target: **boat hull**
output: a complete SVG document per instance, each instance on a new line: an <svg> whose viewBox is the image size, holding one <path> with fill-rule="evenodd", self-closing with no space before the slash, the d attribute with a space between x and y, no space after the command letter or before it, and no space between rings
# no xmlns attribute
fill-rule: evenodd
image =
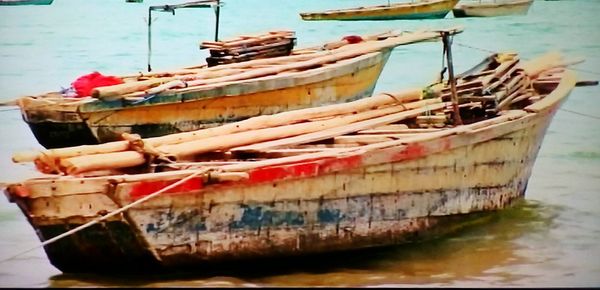
<svg viewBox="0 0 600 290"><path fill-rule="evenodd" d="M27 123L34 136L38 141L39 144L46 148L57 148L93 144L97 144L97 138L94 136L85 122L68 122L60 123L48 121L49 122L29 122Z"/></svg>
<svg viewBox="0 0 600 290"><path fill-rule="evenodd" d="M1 0L0 2L0 6L7 6L26 5L48 5L52 4L53 0L5 0Z"/></svg>
<svg viewBox="0 0 600 290"><path fill-rule="evenodd" d="M519 15L526 15L532 4L534 0L529 0L525 1L518 1L500 4L501 3L478 4L460 5L453 9L453 15L458 18L467 17L492 17L496 16Z"/></svg>
<svg viewBox="0 0 600 290"><path fill-rule="evenodd" d="M437 19L444 18L457 3L459 0L451 0L449 1L431 1L431 3L403 4L398 4L387 6L366 7L332 11L327 11L320 13L301 13L302 20L343 20L347 21L358 20L401 20L424 19Z"/></svg>
<svg viewBox="0 0 600 290"><path fill-rule="evenodd" d="M293 79L267 78L263 81L230 85L222 88L171 95L157 96L144 102L126 104L122 100L67 107L55 111L51 106L40 109L35 106L21 106L22 117L30 127L39 143L46 148L53 148L102 143L119 140L122 133L132 133L147 138L211 127L264 114L271 114L296 109L351 101L370 96L391 53L391 49L386 49L380 52L372 53L337 64L335 69L320 69ZM65 126L69 132L64 132Z"/></svg>
<svg viewBox="0 0 600 290"><path fill-rule="evenodd" d="M433 234L451 232L476 215L503 209L523 198L536 157L549 124L559 105L558 103L521 118L481 129L429 140L410 146L398 146L376 151L371 154L254 169L245 182L207 186L199 179L194 179L107 220L100 225L88 228L45 247L51 263L63 272L136 271L146 268L169 269L243 259L282 257L360 249L394 245L429 237ZM43 242L64 230L78 226L141 198L181 178L155 176L120 183L100 177L83 181L76 178L49 183L34 182L26 186L27 198L19 198L15 188L9 189L9 195L24 212ZM133 266L144 260L144 267Z"/></svg>

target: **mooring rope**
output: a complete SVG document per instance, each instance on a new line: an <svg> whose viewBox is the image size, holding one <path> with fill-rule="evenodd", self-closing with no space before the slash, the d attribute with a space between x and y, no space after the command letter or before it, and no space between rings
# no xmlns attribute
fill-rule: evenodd
<svg viewBox="0 0 600 290"><path fill-rule="evenodd" d="M560 108L561 111L565 111L568 112L582 116L588 117L591 118L600 120L600 117L588 114L578 112L562 108Z"/></svg>
<svg viewBox="0 0 600 290"><path fill-rule="evenodd" d="M24 254L45 246L49 244L53 243L63 238L76 233L95 224L121 213L150 199L155 197L197 176L208 172L212 168L204 168L192 173L186 177L157 191L131 203L119 209L109 213L99 218L77 227L64 233L59 235L31 248L4 259L0 260L0 263L4 263Z"/></svg>

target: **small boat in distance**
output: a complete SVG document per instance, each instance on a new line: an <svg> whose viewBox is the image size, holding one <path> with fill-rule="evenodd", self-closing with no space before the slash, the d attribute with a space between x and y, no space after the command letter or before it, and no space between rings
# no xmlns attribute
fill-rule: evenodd
<svg viewBox="0 0 600 290"><path fill-rule="evenodd" d="M0 6L7 6L26 5L49 5L53 3L53 0L0 0Z"/></svg>
<svg viewBox="0 0 600 290"><path fill-rule="evenodd" d="M444 18L457 3L460 0L417 0L404 3L397 3L385 5L361 7L344 9L330 10L319 12L305 12L299 14L303 20L380 20L409 19L437 19Z"/></svg>
<svg viewBox="0 0 600 290"><path fill-rule="evenodd" d="M465 17L489 17L513 15L526 15L528 11L533 3L533 0L503 0L483 1L479 0L479 1L460 2L454 9L452 9L454 17L460 18Z"/></svg>
<svg viewBox="0 0 600 290"><path fill-rule="evenodd" d="M20 162L33 162L43 175L9 184L5 195L19 207L38 236L51 263L63 272L140 272L191 269L216 263L230 263L259 266L248 259L285 257L291 264L296 256L397 245L451 233L486 215L506 208L524 198L530 176L547 129L554 115L576 85L576 76L565 67L561 55L551 53L523 63L516 54L493 54L475 69L460 75L449 84L445 81L428 87L381 94L352 102L266 115L209 129L148 139L140 139L22 154ZM455 122L456 104L463 124Z"/></svg>

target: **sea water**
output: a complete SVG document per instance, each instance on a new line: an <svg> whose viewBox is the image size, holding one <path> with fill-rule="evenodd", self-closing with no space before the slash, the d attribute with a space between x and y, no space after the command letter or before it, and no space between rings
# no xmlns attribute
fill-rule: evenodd
<svg viewBox="0 0 600 290"><path fill-rule="evenodd" d="M524 201L493 216L489 222L441 239L345 257L290 265L279 269L254 272L188 273L180 275L117 277L90 275L65 275L52 266L41 248L9 260L5 258L41 244L17 206L0 196L0 287L63 287L132 286L156 287L175 286L322 286L425 287L600 286L600 87L577 87L558 112L549 128L532 174ZM600 1L592 0L534 1L528 14L489 18L454 18L451 13L445 19L433 20L356 21L302 21L299 12L382 4L388 1L328 0L285 1L281 0L226 0L220 12L219 39L277 30L294 30L297 36L297 47L305 47L336 40L348 35L367 35L392 30L413 30L423 28L443 28L460 25L466 30L453 38L454 71L459 72L477 63L494 51L517 51L523 60L551 50L558 50L571 58L584 58L586 62L573 66L582 80L600 80ZM127 3L123 0L56 0L50 6L0 6L0 101L67 88L77 77L95 71L110 75L120 75L146 71L148 63L148 7L152 5L177 4L182 2L147 0L142 3ZM199 49L199 42L215 38L215 12L210 9L178 9L174 14L153 11L151 54L150 62L153 70L167 70L204 63L208 51ZM437 77L442 66L442 42L429 42L397 47L393 52L379 79L375 93L427 85ZM0 181L13 181L23 177L30 168L10 162L12 152L41 148L14 107L0 107ZM262 265L248 265L249 270Z"/></svg>

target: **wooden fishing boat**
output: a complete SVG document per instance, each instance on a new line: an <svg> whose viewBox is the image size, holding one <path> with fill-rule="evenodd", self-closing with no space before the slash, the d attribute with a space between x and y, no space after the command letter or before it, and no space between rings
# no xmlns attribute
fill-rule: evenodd
<svg viewBox="0 0 600 290"><path fill-rule="evenodd" d="M505 0L481 1L475 2L461 2L452 10L455 17L488 17L512 15L524 15L528 13L528 11L533 3L533 0Z"/></svg>
<svg viewBox="0 0 600 290"><path fill-rule="evenodd" d="M389 94L385 93L352 102L265 115L213 128L147 139L124 134L125 141L16 154L12 158L17 162L33 162L45 175L8 185L6 191L9 200L19 206L38 235L52 264L63 272L162 270L263 257L290 256L392 245L415 240L433 233L449 231L469 217L504 208L523 198L532 169L546 131L554 115L576 84L575 77L558 53L550 53L524 63L514 54L496 54L451 82Z"/></svg>
<svg viewBox="0 0 600 290"><path fill-rule="evenodd" d="M117 140L122 132L138 134L145 138L193 130L240 120L255 116L320 105L351 101L371 95L381 72L393 48L399 45L438 39L440 33L433 31L403 32L362 37L356 36L311 48L294 50L289 56L275 57L209 67L205 65L185 68L177 71L153 72L121 77L123 84L94 88L88 96L80 98L66 97L62 92L53 92L35 96L26 96L18 99L17 103L21 110L23 118L40 144L47 148L52 148L101 143Z"/></svg>
<svg viewBox="0 0 600 290"><path fill-rule="evenodd" d="M329 10L321 12L308 12L300 13L302 20L381 20L404 19L435 19L444 18L457 3L460 0L418 0L404 3L396 3L385 5L361 7L333 10Z"/></svg>
<svg viewBox="0 0 600 290"><path fill-rule="evenodd" d="M0 6L4 6L4 5L8 6L17 5L48 5L52 4L53 0L0 0Z"/></svg>

